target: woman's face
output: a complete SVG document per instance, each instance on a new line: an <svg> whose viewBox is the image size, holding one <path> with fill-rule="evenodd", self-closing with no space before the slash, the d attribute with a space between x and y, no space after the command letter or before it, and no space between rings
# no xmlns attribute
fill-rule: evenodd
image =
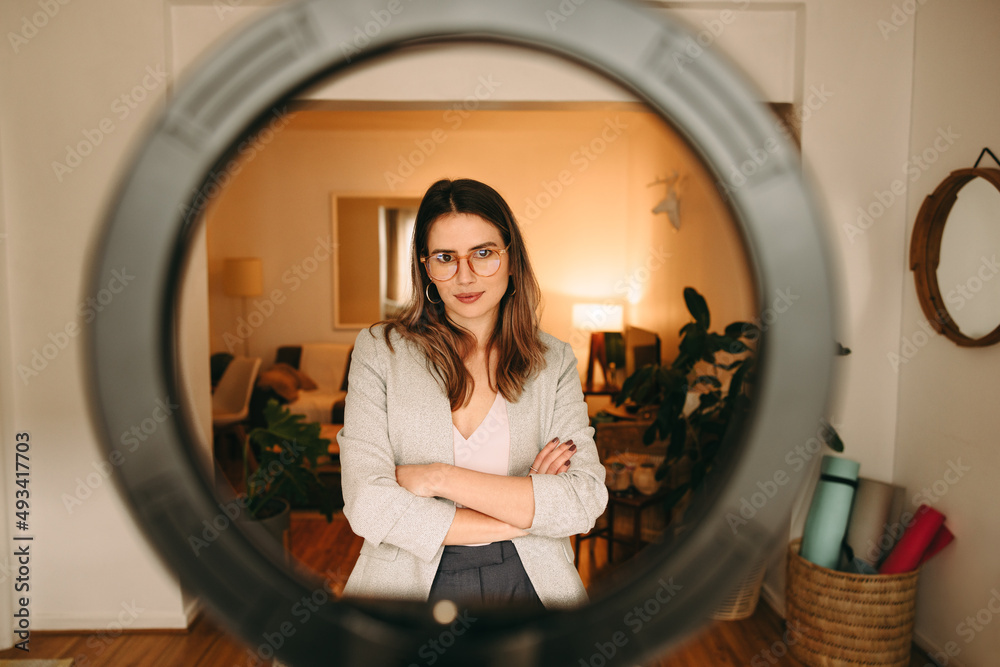
<svg viewBox="0 0 1000 667"><path fill-rule="evenodd" d="M500 267L492 276L484 277L473 272L467 259L458 260L458 269L454 276L447 280L437 280L431 277L438 291L447 315L455 323L472 330L481 332L492 328L495 323L501 299L508 287L509 271L509 262L506 254L500 254ZM429 256L444 253L453 257L466 257L483 248L504 249L504 242L498 229L478 215L462 213L449 213L438 218L431 225L427 238Z"/></svg>

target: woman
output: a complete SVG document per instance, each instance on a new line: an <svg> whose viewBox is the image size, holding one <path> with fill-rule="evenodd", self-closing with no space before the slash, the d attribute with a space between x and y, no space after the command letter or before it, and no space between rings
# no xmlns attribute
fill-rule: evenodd
<svg viewBox="0 0 1000 667"><path fill-rule="evenodd" d="M487 603L517 600L548 608L581 604L588 599L575 565L569 536L589 531L606 507L605 471L597 454L571 346L539 330L536 310L541 296L517 224L507 203L490 186L466 179L437 181L426 193L418 210L411 248L414 299L397 317L359 332L352 355L343 429L339 433L345 513L353 530L365 540L344 595L430 600L444 598Z"/></svg>

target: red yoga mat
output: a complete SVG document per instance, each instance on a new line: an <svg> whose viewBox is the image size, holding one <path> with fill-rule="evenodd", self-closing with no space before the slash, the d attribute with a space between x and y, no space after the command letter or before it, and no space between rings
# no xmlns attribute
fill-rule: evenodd
<svg viewBox="0 0 1000 667"><path fill-rule="evenodd" d="M927 505L921 505L916 512L912 525L908 527L879 569L880 574L893 574L907 572L914 570L950 543L955 538L948 528L944 526L945 517L942 513Z"/></svg>

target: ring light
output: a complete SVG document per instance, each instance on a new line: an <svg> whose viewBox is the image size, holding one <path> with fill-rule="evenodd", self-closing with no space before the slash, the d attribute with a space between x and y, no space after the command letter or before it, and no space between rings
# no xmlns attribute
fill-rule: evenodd
<svg viewBox="0 0 1000 667"><path fill-rule="evenodd" d="M264 123L275 105L323 78L375 57L418 44L481 40L542 50L580 64L627 88L677 129L719 181L762 146L777 147L731 196L731 206L756 270L758 300L789 287L800 297L766 332L751 417L743 424L743 443L716 498L705 500L699 520L680 541L635 561L632 580L583 608L524 618L507 609L483 611L465 639L435 658L436 664L531 665L626 664L674 642L700 625L737 580L783 536L803 472L789 471L792 483L750 517L740 504L787 465L786 454L815 435L831 379L833 302L819 215L805 184L794 148L773 133L773 121L740 75L676 23L645 8L612 0L545 2L529 0L443 2L308 0L281 6L215 52L177 92L136 153L108 218L90 277L95 286L120 266L138 267L135 280L92 325L88 344L94 418L110 450L123 449L113 435L142 420L155 400L180 395L175 368L177 288L199 211L192 205L240 140ZM210 547L195 553L187 541L221 512L194 456L192 416L180 409L138 450L123 454L119 483L146 535L176 572L237 630L261 659L275 656L294 665L426 664L417 652L446 629L424 604L321 599L314 583L289 571L239 530L221 530ZM399 9L361 52L341 48L353 42L354 30L388 8ZM545 13L572 4L574 11L553 30ZM641 608L641 632L627 622ZM306 616L302 602L309 597L319 602Z"/></svg>

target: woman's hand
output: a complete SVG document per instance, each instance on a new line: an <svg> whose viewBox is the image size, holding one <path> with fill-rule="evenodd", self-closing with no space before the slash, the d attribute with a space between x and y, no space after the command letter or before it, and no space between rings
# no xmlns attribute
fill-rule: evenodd
<svg viewBox="0 0 1000 667"><path fill-rule="evenodd" d="M399 485L417 496L426 497L432 497L440 495L439 490L442 486L444 478L446 464L439 463L421 465L396 465L396 478Z"/></svg>
<svg viewBox="0 0 1000 667"><path fill-rule="evenodd" d="M570 459L576 451L576 446L571 439L564 443L560 443L558 438L554 438L537 454L531 466L530 471L540 474L557 474L568 470L570 463Z"/></svg>

